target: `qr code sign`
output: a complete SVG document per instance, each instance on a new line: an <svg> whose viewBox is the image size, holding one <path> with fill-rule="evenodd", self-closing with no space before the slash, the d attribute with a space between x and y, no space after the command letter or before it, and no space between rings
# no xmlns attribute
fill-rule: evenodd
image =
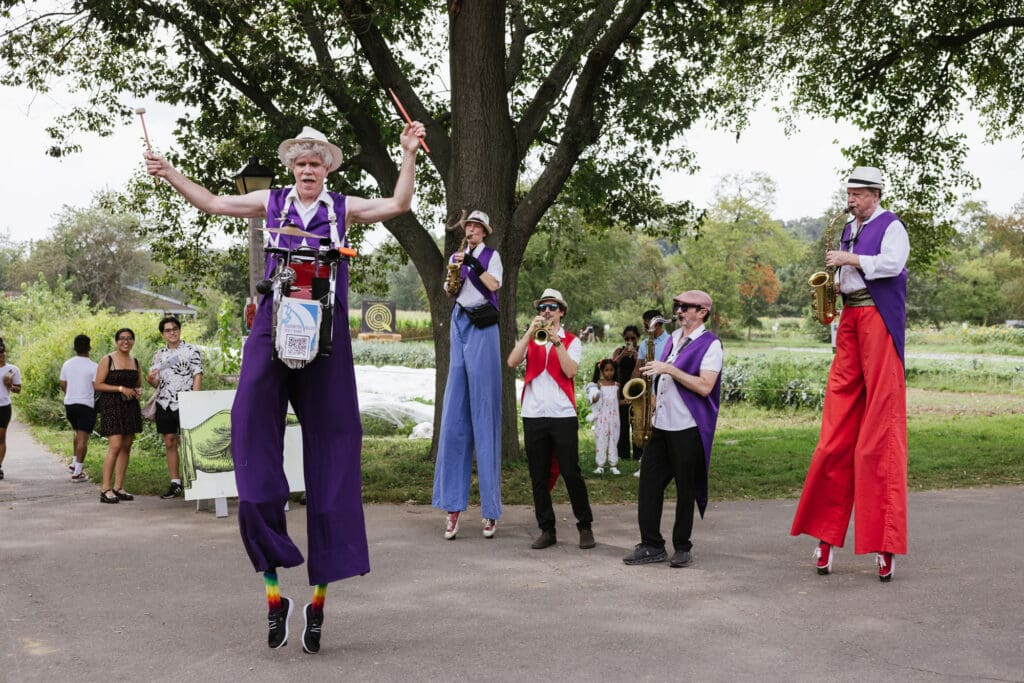
<svg viewBox="0 0 1024 683"><path fill-rule="evenodd" d="M285 337L285 350L282 355L286 358L301 359L308 359L308 352L311 342L311 336L290 334Z"/></svg>

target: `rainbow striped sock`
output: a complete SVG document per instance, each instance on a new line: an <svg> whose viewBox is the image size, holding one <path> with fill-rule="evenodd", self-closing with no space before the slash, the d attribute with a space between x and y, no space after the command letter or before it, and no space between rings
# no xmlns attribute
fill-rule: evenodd
<svg viewBox="0 0 1024 683"><path fill-rule="evenodd" d="M281 608L281 599L277 573L274 571L266 571L264 575L265 586L268 604L268 609L272 611Z"/></svg>
<svg viewBox="0 0 1024 683"><path fill-rule="evenodd" d="M317 584L314 588L313 597L310 608L311 613L315 615L324 613L323 612L326 596L327 584Z"/></svg>

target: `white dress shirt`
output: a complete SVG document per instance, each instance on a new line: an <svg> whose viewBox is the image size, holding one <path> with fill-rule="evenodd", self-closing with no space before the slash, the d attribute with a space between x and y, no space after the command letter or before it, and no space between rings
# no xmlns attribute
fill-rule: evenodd
<svg viewBox="0 0 1024 683"><path fill-rule="evenodd" d="M668 375L662 375L658 382L653 423L653 427L666 431L680 431L696 426L696 422L679 393L675 380ZM723 365L723 350L720 340L715 340L708 348L701 361L700 371L708 370L721 373ZM681 350L684 338L682 329L677 329L672 334L672 350L665 362L673 363ZM688 336L692 342L707 331L702 324Z"/></svg>
<svg viewBox="0 0 1024 683"><path fill-rule="evenodd" d="M866 288L865 279L870 280L898 276L905 266L910 252L909 238L903 223L895 219L887 227L880 246L880 253L876 255L859 255L860 271L856 267L846 266L839 269L839 292L848 294ZM851 232L852 237L856 237L863 224L854 221ZM880 205L865 223L869 222L885 211Z"/></svg>

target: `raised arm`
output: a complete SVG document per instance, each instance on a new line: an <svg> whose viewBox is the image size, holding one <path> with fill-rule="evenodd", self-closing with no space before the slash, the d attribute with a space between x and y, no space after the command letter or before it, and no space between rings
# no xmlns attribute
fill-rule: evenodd
<svg viewBox="0 0 1024 683"><path fill-rule="evenodd" d="M368 199L357 197L349 197L347 201L347 211L346 222L364 224L386 221L410 210L414 191L415 167L419 138L425 137L425 127L419 121L406 124L401 135L402 163L398 180L392 197Z"/></svg>
<svg viewBox="0 0 1024 683"><path fill-rule="evenodd" d="M191 204L205 213L244 218L258 218L266 216L266 206L270 190L261 190L242 195L218 196L183 175L172 166L159 154L145 152L147 173L164 179Z"/></svg>

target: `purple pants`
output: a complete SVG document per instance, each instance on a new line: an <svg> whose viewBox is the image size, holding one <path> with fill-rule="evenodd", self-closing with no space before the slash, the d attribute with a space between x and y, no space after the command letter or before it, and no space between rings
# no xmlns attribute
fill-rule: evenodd
<svg viewBox="0 0 1024 683"><path fill-rule="evenodd" d="M231 447L239 499L238 517L242 539L255 569L260 572L301 565L304 556L288 535L284 509L290 491L283 467L283 444L287 406L289 399L301 424L308 532L308 573L310 585L323 584L369 572L368 550L361 494L361 430L344 289L334 307L333 354L328 358L319 357L300 370L291 370L271 355L271 302L267 296L258 307L251 334L246 343L239 384L231 414Z"/></svg>

